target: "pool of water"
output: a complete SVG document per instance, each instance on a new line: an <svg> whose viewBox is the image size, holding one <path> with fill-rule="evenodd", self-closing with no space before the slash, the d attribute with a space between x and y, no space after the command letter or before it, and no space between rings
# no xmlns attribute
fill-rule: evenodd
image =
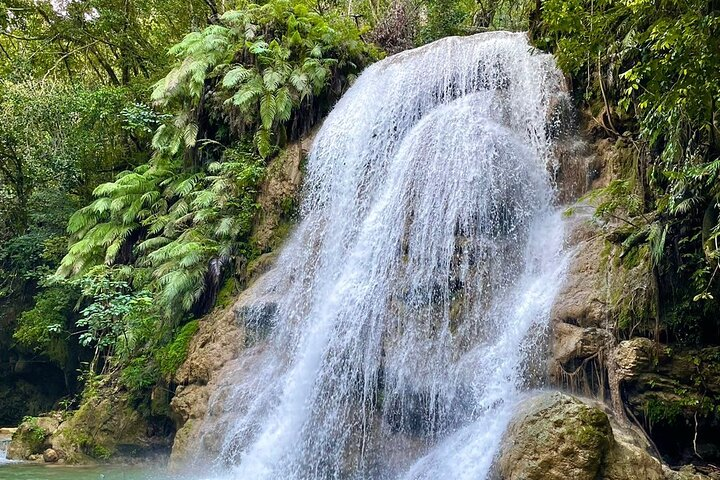
<svg viewBox="0 0 720 480"><path fill-rule="evenodd" d="M111 466L100 466L86 467L51 465L16 462L10 463L0 463L0 480L171 480L175 480L179 477L167 473L160 469L154 469L146 467Z"/></svg>

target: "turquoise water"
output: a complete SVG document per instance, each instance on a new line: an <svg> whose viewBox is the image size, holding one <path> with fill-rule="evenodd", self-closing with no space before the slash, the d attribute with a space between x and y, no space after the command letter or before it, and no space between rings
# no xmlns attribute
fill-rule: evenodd
<svg viewBox="0 0 720 480"><path fill-rule="evenodd" d="M177 476L167 474L161 469L121 466L97 466L91 467L59 466L25 463L2 463L0 467L0 480L164 480L177 479Z"/></svg>

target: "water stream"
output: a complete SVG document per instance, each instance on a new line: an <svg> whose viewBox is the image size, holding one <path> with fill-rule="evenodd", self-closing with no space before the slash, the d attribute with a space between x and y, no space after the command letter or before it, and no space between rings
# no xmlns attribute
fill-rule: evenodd
<svg viewBox="0 0 720 480"><path fill-rule="evenodd" d="M527 387L541 358L549 311L563 275L563 230L552 183L554 106L564 94L562 78L550 56L533 50L522 33L495 32L460 38L449 38L389 58L368 68L330 114L316 138L307 166L300 223L277 260L277 267L253 286L244 314L251 342L242 356L224 373L226 384L215 392L201 426L200 462L209 461L220 476L239 479L422 478L485 479L515 403Z"/></svg>
<svg viewBox="0 0 720 480"><path fill-rule="evenodd" d="M10 442L10 438L6 438L0 437L0 464L6 463L10 462L7 459L7 450Z"/></svg>

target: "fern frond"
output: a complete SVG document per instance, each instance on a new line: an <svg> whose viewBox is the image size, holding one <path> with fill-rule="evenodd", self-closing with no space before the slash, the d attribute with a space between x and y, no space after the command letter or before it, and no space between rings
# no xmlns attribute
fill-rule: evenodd
<svg viewBox="0 0 720 480"><path fill-rule="evenodd" d="M277 114L276 102L275 97L271 92L267 92L261 97L260 104L260 114L262 125L264 130L269 130L271 129Z"/></svg>
<svg viewBox="0 0 720 480"><path fill-rule="evenodd" d="M241 66L236 67L227 72L223 78L222 83L223 87L228 88L236 88L238 85L243 83L252 76L254 75L254 71L241 65Z"/></svg>

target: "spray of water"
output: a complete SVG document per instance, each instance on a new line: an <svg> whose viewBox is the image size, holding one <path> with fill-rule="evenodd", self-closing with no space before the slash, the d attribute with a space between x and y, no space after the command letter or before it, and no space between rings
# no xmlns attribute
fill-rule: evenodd
<svg viewBox="0 0 720 480"><path fill-rule="evenodd" d="M327 118L314 143L308 163L300 223L280 255L276 268L252 287L242 314L254 342L225 373L225 385L216 390L201 428L203 450L229 478L275 479L358 478L485 478L515 402L521 392L562 275L562 223L553 205L554 193L548 174L552 161L552 107L563 91L563 81L550 56L532 50L524 34L498 32L444 40L382 60L364 72Z"/></svg>

